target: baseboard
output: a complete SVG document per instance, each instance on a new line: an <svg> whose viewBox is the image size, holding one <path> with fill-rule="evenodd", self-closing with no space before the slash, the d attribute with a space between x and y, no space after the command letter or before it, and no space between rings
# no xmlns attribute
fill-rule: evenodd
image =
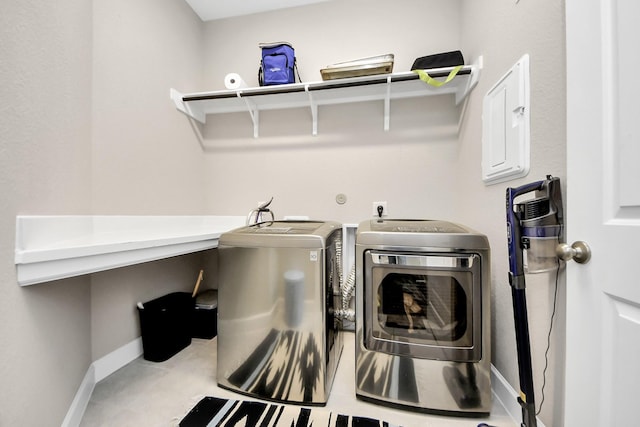
<svg viewBox="0 0 640 427"><path fill-rule="evenodd" d="M80 425L82 419L96 384L100 381L119 369L123 367L143 354L142 343L141 337L138 338L95 361L90 365L69 409L62 423L61 427L76 427Z"/></svg>
<svg viewBox="0 0 640 427"><path fill-rule="evenodd" d="M95 370L92 363L87 371L83 380L60 427L74 427L79 426L93 391L96 383L95 378Z"/></svg>
<svg viewBox="0 0 640 427"><path fill-rule="evenodd" d="M96 383L100 381L132 361L139 357L143 354L142 339L143 338L139 337L138 338L95 361L93 363L95 370L95 379Z"/></svg>
<svg viewBox="0 0 640 427"><path fill-rule="evenodd" d="M518 394L515 390L500 373L494 365L491 365L491 375L492 391L494 399L497 399L517 425L521 424L522 418L521 408L517 400ZM537 427L545 427L544 423L537 417Z"/></svg>

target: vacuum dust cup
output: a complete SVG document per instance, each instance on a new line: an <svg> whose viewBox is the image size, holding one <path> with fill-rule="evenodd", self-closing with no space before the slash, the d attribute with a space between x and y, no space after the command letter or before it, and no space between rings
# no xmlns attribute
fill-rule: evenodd
<svg viewBox="0 0 640 427"><path fill-rule="evenodd" d="M521 245L523 252L523 265L525 273L539 273L554 270L559 265L555 250L562 237L562 202L556 184L550 185L552 194L545 194L539 197L515 205L517 215L520 219L521 234Z"/></svg>
<svg viewBox="0 0 640 427"><path fill-rule="evenodd" d="M542 235L538 236L522 236L526 243L523 248L523 263L525 272L530 274L537 273L541 273L554 270L558 267L558 259L556 255L556 248L560 241L560 236L561 230L560 226L548 226L544 227L537 227L535 231Z"/></svg>

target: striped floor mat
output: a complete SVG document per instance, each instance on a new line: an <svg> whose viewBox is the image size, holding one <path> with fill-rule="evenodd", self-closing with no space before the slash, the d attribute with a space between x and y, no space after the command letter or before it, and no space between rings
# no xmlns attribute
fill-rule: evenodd
<svg viewBox="0 0 640 427"><path fill-rule="evenodd" d="M309 408L292 405L223 399L212 397L205 397L194 407L180 423L179 427L400 427L384 421L369 418L337 414L322 408Z"/></svg>

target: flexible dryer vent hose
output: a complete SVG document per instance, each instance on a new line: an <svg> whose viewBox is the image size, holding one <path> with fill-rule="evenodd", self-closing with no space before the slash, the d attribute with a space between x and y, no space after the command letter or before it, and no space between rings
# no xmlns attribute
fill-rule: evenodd
<svg viewBox="0 0 640 427"><path fill-rule="evenodd" d="M355 265L351 270L347 279L341 286L342 300L342 310L348 310L350 303L355 287Z"/></svg>
<svg viewBox="0 0 640 427"><path fill-rule="evenodd" d="M338 240L335 241L336 259L337 268L338 272L338 277L340 285L342 286L343 282L343 274L342 253L342 241L338 239Z"/></svg>
<svg viewBox="0 0 640 427"><path fill-rule="evenodd" d="M353 322L354 320L355 322L355 311L351 309L343 310L345 309L338 309L334 311L334 316L341 319Z"/></svg>
<svg viewBox="0 0 640 427"><path fill-rule="evenodd" d="M349 308L355 287L355 266L352 268L346 281L344 280L342 258L342 241L338 240L336 243L336 260L340 285L341 303L341 308L335 310L334 315L339 318L350 321L355 321L355 311Z"/></svg>

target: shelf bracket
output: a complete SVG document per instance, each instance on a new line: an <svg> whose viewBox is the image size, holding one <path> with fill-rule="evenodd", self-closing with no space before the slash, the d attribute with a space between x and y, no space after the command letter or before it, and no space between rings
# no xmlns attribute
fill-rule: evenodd
<svg viewBox="0 0 640 427"><path fill-rule="evenodd" d="M313 96L309 89L308 85L305 85L305 90L308 94L309 99L309 103L312 117L312 136L317 136L318 132L318 105L313 98Z"/></svg>
<svg viewBox="0 0 640 427"><path fill-rule="evenodd" d="M470 92L476 85L478 83L480 71L483 67L483 57L481 54L472 65L472 71L470 77L467 81L466 85L459 87L455 94L455 104L458 105L467 97Z"/></svg>
<svg viewBox="0 0 640 427"><path fill-rule="evenodd" d="M387 76L386 93L384 101L384 131L389 131L390 125L390 111L391 89L391 76Z"/></svg>
<svg viewBox="0 0 640 427"><path fill-rule="evenodd" d="M179 111L203 124L207 123L206 122L206 114L202 110L197 108L192 105L188 104L183 101L183 94L172 88L170 90L170 99L174 102L175 106Z"/></svg>
<svg viewBox="0 0 640 427"><path fill-rule="evenodd" d="M240 92L238 92L237 96L243 99L246 105L251 118L253 123L253 137L257 139L259 136L259 110L255 103L246 98L242 96Z"/></svg>

